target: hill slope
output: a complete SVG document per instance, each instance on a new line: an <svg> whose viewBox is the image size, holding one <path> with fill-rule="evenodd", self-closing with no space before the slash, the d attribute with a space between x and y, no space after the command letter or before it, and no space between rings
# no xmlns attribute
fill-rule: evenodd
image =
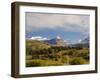
<svg viewBox="0 0 100 80"><path fill-rule="evenodd" d="M42 41L32 40L26 40L26 44L27 48L31 48L33 50L42 49L46 49L50 48L50 45Z"/></svg>

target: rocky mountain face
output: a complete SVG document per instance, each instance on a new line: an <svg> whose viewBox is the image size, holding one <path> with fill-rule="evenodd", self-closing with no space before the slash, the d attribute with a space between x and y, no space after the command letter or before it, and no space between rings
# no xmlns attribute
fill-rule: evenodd
<svg viewBox="0 0 100 80"><path fill-rule="evenodd" d="M48 40L46 40L44 41L52 45L53 46L67 46L67 45L62 38L61 38L57 36L58 37Z"/></svg>

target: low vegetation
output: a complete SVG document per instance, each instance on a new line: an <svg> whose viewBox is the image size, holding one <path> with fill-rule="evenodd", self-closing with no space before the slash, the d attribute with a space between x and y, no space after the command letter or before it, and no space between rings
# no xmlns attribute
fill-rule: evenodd
<svg viewBox="0 0 100 80"><path fill-rule="evenodd" d="M73 48L65 46L50 46L50 45L43 42L37 41L26 40L26 67L30 67L43 66L57 66L61 65L59 66L64 65L78 65L89 64L89 48L85 48L81 47Z"/></svg>

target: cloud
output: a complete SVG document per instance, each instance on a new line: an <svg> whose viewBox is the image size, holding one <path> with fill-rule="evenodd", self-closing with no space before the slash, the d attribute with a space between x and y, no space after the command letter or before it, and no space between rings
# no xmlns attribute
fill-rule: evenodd
<svg viewBox="0 0 100 80"><path fill-rule="evenodd" d="M90 27L89 22L89 15L71 15L67 14L69 15L66 15L62 14L64 15L58 14L49 14L35 13L26 13L26 30L27 32L39 30L46 29L44 28L51 29L58 29L58 28L62 30L71 31L79 31L84 33L88 33L89 31L89 25Z"/></svg>
<svg viewBox="0 0 100 80"><path fill-rule="evenodd" d="M50 40L48 38L44 37L44 38L41 36L34 36L36 37L32 37L29 39L36 40L40 40L38 41L45 40Z"/></svg>

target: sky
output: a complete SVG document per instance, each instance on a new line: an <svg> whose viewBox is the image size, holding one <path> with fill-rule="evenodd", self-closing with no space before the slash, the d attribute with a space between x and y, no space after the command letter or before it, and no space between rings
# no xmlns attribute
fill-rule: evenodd
<svg viewBox="0 0 100 80"><path fill-rule="evenodd" d="M55 38L57 36L61 37L63 39L67 42L76 43L81 40L87 37L89 37L89 25L90 27L89 22L90 22L89 18L89 15L69 14L65 14L49 13L38 13L30 12L26 12L25 17L25 26L26 38L34 38L49 39Z"/></svg>

